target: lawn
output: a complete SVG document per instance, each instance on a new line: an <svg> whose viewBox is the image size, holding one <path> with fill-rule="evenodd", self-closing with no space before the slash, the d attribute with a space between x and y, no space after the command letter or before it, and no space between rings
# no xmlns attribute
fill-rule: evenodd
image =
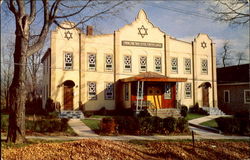
<svg viewBox="0 0 250 160"><path fill-rule="evenodd" d="M210 120L199 124L201 125L214 128L218 128L218 125L216 121L215 120L214 118L213 120Z"/></svg>
<svg viewBox="0 0 250 160"><path fill-rule="evenodd" d="M202 117L206 116L207 115L203 115L194 113L188 113L186 117L185 118L186 120L190 120Z"/></svg>
<svg viewBox="0 0 250 160"><path fill-rule="evenodd" d="M33 119L29 117L31 116L26 116L25 124L26 128L26 135L42 136L46 135L53 136L75 136L77 135L73 130L68 124L67 122L68 120L67 119L51 118ZM8 126L8 117L10 117L6 114L1 114L1 135L5 135L7 134Z"/></svg>
<svg viewBox="0 0 250 160"><path fill-rule="evenodd" d="M86 119L82 119L81 121L87 125L91 130L96 131L100 130L100 120Z"/></svg>
<svg viewBox="0 0 250 160"><path fill-rule="evenodd" d="M88 118L96 118L100 119L105 118L111 118L113 116L109 116L97 115L93 115Z"/></svg>

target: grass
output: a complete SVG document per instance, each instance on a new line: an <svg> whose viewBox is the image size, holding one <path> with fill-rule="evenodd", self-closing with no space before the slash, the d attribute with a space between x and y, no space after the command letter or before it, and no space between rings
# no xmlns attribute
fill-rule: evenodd
<svg viewBox="0 0 250 160"><path fill-rule="evenodd" d="M194 113L188 113L186 117L185 118L186 120L190 120L202 117L206 116L207 115L203 115Z"/></svg>
<svg viewBox="0 0 250 160"><path fill-rule="evenodd" d="M62 133L68 135L74 136L77 135L73 130L67 123L67 120L56 118L52 119L50 118L37 120L33 120L27 119L28 116L26 116L26 121L25 124L27 133L28 132L32 134L31 132L43 133L48 132L48 133L57 134L61 135ZM7 133L8 127L8 119L9 115L3 114L1 114L1 135L5 135Z"/></svg>
<svg viewBox="0 0 250 160"><path fill-rule="evenodd" d="M113 116L109 116L97 115L93 115L88 118L102 118L100 119L105 118L111 118Z"/></svg>
<svg viewBox="0 0 250 160"><path fill-rule="evenodd" d="M210 120L199 124L201 125L214 128L218 128L218 126L217 122L213 119L214 120Z"/></svg>
<svg viewBox="0 0 250 160"><path fill-rule="evenodd" d="M100 121L99 120L85 119L80 120L87 125L91 130L95 131L100 130Z"/></svg>

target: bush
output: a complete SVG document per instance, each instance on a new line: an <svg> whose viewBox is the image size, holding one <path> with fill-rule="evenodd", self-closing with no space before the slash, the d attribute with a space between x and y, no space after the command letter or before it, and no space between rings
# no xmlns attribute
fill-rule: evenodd
<svg viewBox="0 0 250 160"><path fill-rule="evenodd" d="M133 116L134 114L134 110L133 112L132 108L125 108L127 109L123 108L119 108L117 111L116 115L125 116Z"/></svg>
<svg viewBox="0 0 250 160"><path fill-rule="evenodd" d="M234 133L232 134L240 133L241 128L239 127L241 126L240 123L240 119L236 118L226 117L221 117L214 120L217 122L217 123L220 130L225 133Z"/></svg>
<svg viewBox="0 0 250 160"><path fill-rule="evenodd" d="M1 131L7 131L8 129L9 116L7 115L1 114Z"/></svg>
<svg viewBox="0 0 250 160"><path fill-rule="evenodd" d="M105 107L103 107L98 111L95 113L98 115L107 115L107 111Z"/></svg>
<svg viewBox="0 0 250 160"><path fill-rule="evenodd" d="M140 112L138 116L139 117L147 117L151 116L147 109L145 109L141 111Z"/></svg>
<svg viewBox="0 0 250 160"><path fill-rule="evenodd" d="M140 127L138 118L130 116L118 116L114 118L116 119L115 120L118 132L124 134L138 134Z"/></svg>
<svg viewBox="0 0 250 160"><path fill-rule="evenodd" d="M68 119L44 119L40 120L35 120L37 121L30 120L26 120L26 124L25 122L26 128L27 130L31 130L31 131L43 133L44 132L59 132L66 131L68 128L69 127L67 121L68 123Z"/></svg>
<svg viewBox="0 0 250 160"><path fill-rule="evenodd" d="M101 129L101 133L108 134L112 134L116 133L116 127L115 120L112 118L103 118L101 122L101 127L100 125Z"/></svg>
<svg viewBox="0 0 250 160"><path fill-rule="evenodd" d="M194 113L204 115L208 115L207 111L206 111L199 107L198 103L194 104L196 105L190 107L189 110L190 113Z"/></svg>
<svg viewBox="0 0 250 160"><path fill-rule="evenodd" d="M188 122L185 118L178 118L177 123L177 129L181 132L185 132L189 131L188 125L189 127Z"/></svg>
<svg viewBox="0 0 250 160"><path fill-rule="evenodd" d="M143 117L139 119L140 127L140 133L145 135L152 134L154 129L156 128L153 126L152 117Z"/></svg>
<svg viewBox="0 0 250 160"><path fill-rule="evenodd" d="M187 106L183 105L181 107L181 113L180 111L181 116L185 118L187 115L188 110Z"/></svg>
<svg viewBox="0 0 250 160"><path fill-rule="evenodd" d="M165 129L171 133L175 131L176 129L177 123L177 119L173 117L168 117L164 119L163 120L163 125L164 129Z"/></svg>

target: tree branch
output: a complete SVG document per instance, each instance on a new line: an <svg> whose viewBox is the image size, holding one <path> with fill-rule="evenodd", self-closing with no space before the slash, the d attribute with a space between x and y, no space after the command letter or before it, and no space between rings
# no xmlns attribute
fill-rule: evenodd
<svg viewBox="0 0 250 160"><path fill-rule="evenodd" d="M29 23L30 24L33 22L36 16L36 1L35 0L31 0L30 5L30 10Z"/></svg>

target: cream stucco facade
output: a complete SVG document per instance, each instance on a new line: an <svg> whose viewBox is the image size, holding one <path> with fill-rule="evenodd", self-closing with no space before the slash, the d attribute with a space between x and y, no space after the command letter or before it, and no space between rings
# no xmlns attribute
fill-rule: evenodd
<svg viewBox="0 0 250 160"><path fill-rule="evenodd" d="M124 86L117 86L116 84L119 80L137 75L142 72L154 72L169 78L185 78L187 82L177 82L176 101L187 106L191 106L197 103L201 106L217 107L216 54L215 45L207 34L199 34L191 43L178 40L165 33L151 23L145 13L142 9L138 14L134 22L125 26L111 34L98 35L84 34L81 30L77 29L66 30L59 27L51 33L51 47L43 58L44 70L43 106L49 96L55 102L59 102L62 109L67 109L65 106L67 95L71 96L73 105L71 109L77 109L82 106L89 111L94 111L104 107L109 110L114 110L118 104L116 99L123 99L126 92ZM131 107L131 96L129 96L127 101L124 101L125 107ZM65 91L65 82L69 82L70 87L73 91L71 95L71 91ZM209 84L206 88L208 92L206 100L204 100L204 91L203 89L205 84ZM114 84L110 89L112 93L107 94L107 84ZM73 23L69 22L65 22L60 25L70 27ZM131 95L131 82L128 86L128 95ZM68 55L69 61L66 60Z"/></svg>

